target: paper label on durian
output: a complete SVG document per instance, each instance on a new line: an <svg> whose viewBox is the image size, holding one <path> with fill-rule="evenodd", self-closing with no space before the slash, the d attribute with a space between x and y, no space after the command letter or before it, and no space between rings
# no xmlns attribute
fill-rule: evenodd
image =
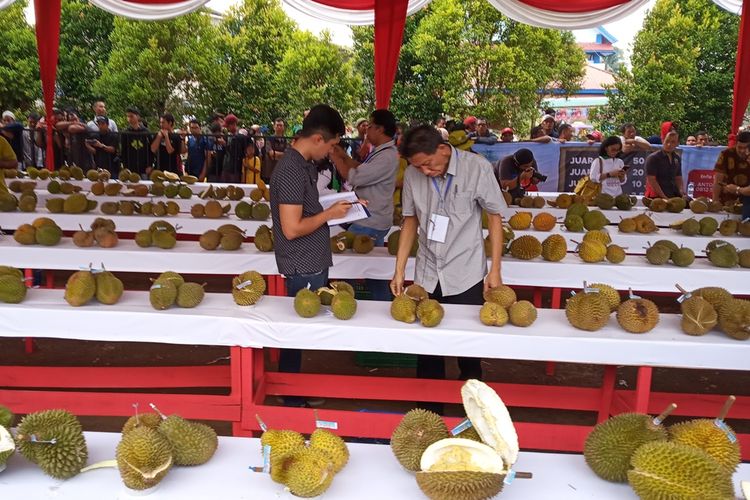
<svg viewBox="0 0 750 500"><path fill-rule="evenodd" d="M337 430L338 430L338 423L334 421L333 421L316 420L316 428L324 429Z"/></svg>
<svg viewBox="0 0 750 500"><path fill-rule="evenodd" d="M153 284L150 289L150 290L154 290L159 289L163 287L161 284Z"/></svg>
<svg viewBox="0 0 750 500"><path fill-rule="evenodd" d="M241 290L253 284L253 281L251 280L247 280L237 285L236 286L237 289Z"/></svg>
<svg viewBox="0 0 750 500"><path fill-rule="evenodd" d="M587 287L583 289L584 293L598 293L601 291L597 288L589 287Z"/></svg>
<svg viewBox="0 0 750 500"><path fill-rule="evenodd" d="M514 480L516 476L516 472L514 470L510 470L505 477L503 481L503 483L507 485L511 484Z"/></svg>
<svg viewBox="0 0 750 500"><path fill-rule="evenodd" d="M715 425L720 429L726 434L728 440L733 444L737 442L737 438L733 431L729 428L723 420L718 420L714 420Z"/></svg>
<svg viewBox="0 0 750 500"><path fill-rule="evenodd" d="M262 472L265 473L270 473L270 462L271 446L269 445L264 445L263 448L263 467Z"/></svg>
<svg viewBox="0 0 750 500"><path fill-rule="evenodd" d="M462 432L472 427L472 425L471 421L467 418L463 420L458 424L458 425L451 430L451 434L452 436L456 436Z"/></svg>
<svg viewBox="0 0 750 500"><path fill-rule="evenodd" d="M682 294L676 298L677 302L681 304L683 302L692 296L691 295L690 293L684 293L686 294Z"/></svg>

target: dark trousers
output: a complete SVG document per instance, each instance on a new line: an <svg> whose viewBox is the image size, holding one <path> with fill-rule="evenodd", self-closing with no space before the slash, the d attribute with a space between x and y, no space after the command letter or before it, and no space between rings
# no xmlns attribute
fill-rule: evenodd
<svg viewBox="0 0 750 500"><path fill-rule="evenodd" d="M298 291L309 286L312 291L328 285L328 268L318 273L310 274L299 274L286 276L287 296L294 297ZM302 355L302 350L298 349L283 349L280 351L279 364L279 371L289 373L299 373L301 369Z"/></svg>
<svg viewBox="0 0 750 500"><path fill-rule="evenodd" d="M483 281L481 281L459 295L443 296L439 282L434 292L430 294L431 298L438 300L442 304L451 304L482 305L484 301L483 294ZM445 379L445 362L443 356L423 355L417 355L417 377L431 379ZM481 358L467 358L459 357L457 360L460 371L459 380L478 379L482 379Z"/></svg>

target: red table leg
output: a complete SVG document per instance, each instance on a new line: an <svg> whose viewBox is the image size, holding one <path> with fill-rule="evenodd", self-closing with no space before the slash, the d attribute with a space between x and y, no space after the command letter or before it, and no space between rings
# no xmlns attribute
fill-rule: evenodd
<svg viewBox="0 0 750 500"><path fill-rule="evenodd" d="M551 309L559 309L561 302L561 288L553 288L551 298ZM552 377L555 375L556 367L556 362L546 362L545 373L548 377ZM536 307L541 307L541 292L539 288L537 288L534 293L534 299ZM537 292L539 292L539 299L537 304Z"/></svg>
<svg viewBox="0 0 750 500"><path fill-rule="evenodd" d="M602 384L602 397L597 419L597 423L603 422L609 418L613 399L616 380L616 366L608 365L605 368Z"/></svg>
<svg viewBox="0 0 750 500"><path fill-rule="evenodd" d="M634 410L635 412L644 413L648 412L648 405L650 397L652 376L652 367L639 367L638 369Z"/></svg>

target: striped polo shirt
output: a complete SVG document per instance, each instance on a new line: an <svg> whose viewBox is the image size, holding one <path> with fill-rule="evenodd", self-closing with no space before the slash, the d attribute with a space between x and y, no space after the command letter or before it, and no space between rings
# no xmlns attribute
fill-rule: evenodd
<svg viewBox="0 0 750 500"><path fill-rule="evenodd" d="M276 166L272 174L270 186L270 202L273 225L274 251L279 272L286 276L298 274L312 274L320 272L332 266L332 255L330 247L330 232L326 223L308 235L289 240L284 236L279 215L279 205L302 205L302 217L309 217L321 213L323 209L319 201L316 183L318 174L314 164L305 160L303 156L294 148L288 148Z"/></svg>

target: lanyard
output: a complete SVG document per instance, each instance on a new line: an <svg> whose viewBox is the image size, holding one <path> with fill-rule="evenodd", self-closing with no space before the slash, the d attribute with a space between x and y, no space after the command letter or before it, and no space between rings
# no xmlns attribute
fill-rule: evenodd
<svg viewBox="0 0 750 500"><path fill-rule="evenodd" d="M440 189L436 180L435 177L431 178L434 188L438 195L439 202L439 206L442 207L447 196L453 180L453 175L449 174L448 173L448 177L444 193L441 193Z"/></svg>

